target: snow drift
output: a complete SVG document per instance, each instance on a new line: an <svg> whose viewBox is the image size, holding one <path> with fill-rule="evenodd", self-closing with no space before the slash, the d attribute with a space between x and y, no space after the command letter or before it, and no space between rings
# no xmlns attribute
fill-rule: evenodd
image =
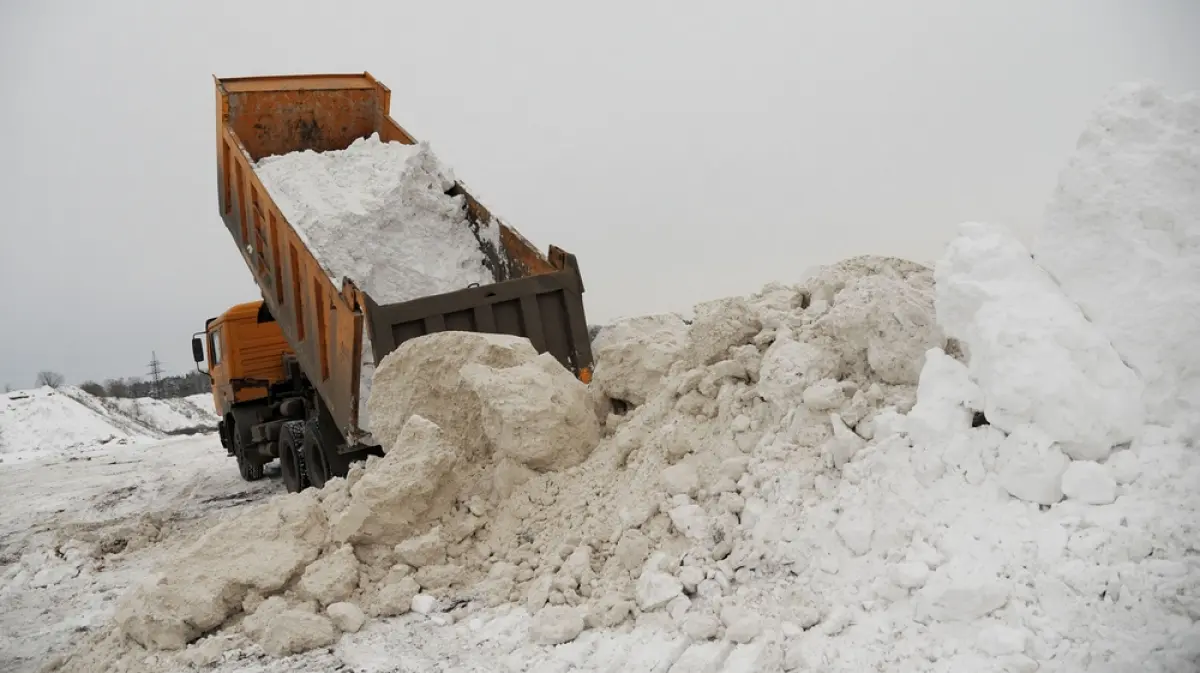
<svg viewBox="0 0 1200 673"><path fill-rule="evenodd" d="M218 419L212 408L211 396L206 394L177 399L157 400L148 398L126 399L96 397L76 387L64 386L56 389L48 387L8 393L0 397L0 453L16 457L27 457L74 451L108 444L147 441L171 435L214 431Z"/></svg>

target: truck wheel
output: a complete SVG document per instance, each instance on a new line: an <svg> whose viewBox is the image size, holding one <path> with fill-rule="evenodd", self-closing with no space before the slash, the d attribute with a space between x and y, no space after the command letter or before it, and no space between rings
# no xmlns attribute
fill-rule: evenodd
<svg viewBox="0 0 1200 673"><path fill-rule="evenodd" d="M281 472L286 489L289 493L295 493L307 488L310 484L303 453L304 437L304 430L302 421L291 421L284 423L280 431L279 444L279 452Z"/></svg>
<svg viewBox="0 0 1200 673"><path fill-rule="evenodd" d="M245 481L256 481L262 479L264 475L263 464L253 461L247 457L246 452L249 442L248 432L243 432L238 425L232 426L233 452L236 458L240 475Z"/></svg>
<svg viewBox="0 0 1200 673"><path fill-rule="evenodd" d="M325 452L320 444L314 424L310 422L305 424L303 436L303 448L302 452L307 470L308 478L312 486L318 489L323 488L327 481L335 475L331 474Z"/></svg>

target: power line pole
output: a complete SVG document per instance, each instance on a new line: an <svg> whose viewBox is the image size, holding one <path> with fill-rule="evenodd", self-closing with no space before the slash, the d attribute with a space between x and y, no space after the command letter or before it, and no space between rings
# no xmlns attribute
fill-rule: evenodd
<svg viewBox="0 0 1200 673"><path fill-rule="evenodd" d="M156 399L162 399L163 395L162 378L162 373L161 364L156 355L156 352L152 351L152 359L149 364L149 372L153 386L152 391L152 396Z"/></svg>

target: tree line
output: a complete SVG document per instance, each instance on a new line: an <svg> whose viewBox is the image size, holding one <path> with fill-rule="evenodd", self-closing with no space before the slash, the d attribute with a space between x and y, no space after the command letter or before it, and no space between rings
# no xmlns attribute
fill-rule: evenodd
<svg viewBox="0 0 1200 673"><path fill-rule="evenodd" d="M161 391L161 398L172 398L207 392L211 391L209 378L198 370L179 375L165 375L160 378L157 385L154 381L138 377L116 378L99 382L91 380L81 383L78 387L88 393L98 397L129 398L153 397ZM48 386L56 389L65 384L65 377L57 372L47 370L38 373L34 384L39 387Z"/></svg>

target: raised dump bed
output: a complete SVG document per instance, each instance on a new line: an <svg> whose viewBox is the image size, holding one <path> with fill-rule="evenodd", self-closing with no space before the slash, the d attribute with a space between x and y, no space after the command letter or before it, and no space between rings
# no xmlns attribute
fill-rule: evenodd
<svg viewBox="0 0 1200 673"><path fill-rule="evenodd" d="M301 232L290 222L256 172L254 163L266 157L306 150L321 152L348 149L353 142L376 135L384 142L417 143L414 137L389 117L390 90L369 74L216 78L218 191L220 214L261 289L267 317L276 320L299 366L336 428L336 437L322 426L324 449L341 455L374 446L363 411L368 369L406 340L437 331L456 330L503 333L527 337L539 352L549 352L584 381L590 378L592 357L582 298L584 288L574 255L552 246L545 256L511 227L498 220L457 181L444 193L463 197L464 220L477 242L490 283L390 304L368 295L361 278L332 278ZM238 390L258 390L266 396L270 381L231 381L227 407L242 404ZM269 432L254 440L271 443Z"/></svg>

